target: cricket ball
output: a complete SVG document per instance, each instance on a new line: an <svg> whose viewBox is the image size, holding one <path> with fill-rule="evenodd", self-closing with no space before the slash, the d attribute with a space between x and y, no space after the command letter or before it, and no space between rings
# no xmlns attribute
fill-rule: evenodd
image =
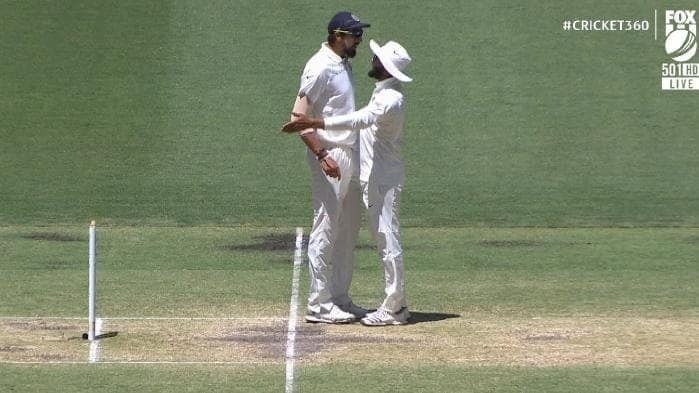
<svg viewBox="0 0 699 393"><path fill-rule="evenodd" d="M692 58L696 53L696 36L690 31L686 29L678 29L673 31L666 37L665 46L666 53L676 61L683 62Z"/></svg>

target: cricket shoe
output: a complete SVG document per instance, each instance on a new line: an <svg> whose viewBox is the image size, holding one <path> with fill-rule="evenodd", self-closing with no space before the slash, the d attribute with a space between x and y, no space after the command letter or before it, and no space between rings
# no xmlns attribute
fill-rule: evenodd
<svg viewBox="0 0 699 393"><path fill-rule="evenodd" d="M356 321L357 317L354 315L344 311L339 308L338 306L334 305L329 312L325 313L308 312L305 317L305 321L311 323L345 324L351 323Z"/></svg>
<svg viewBox="0 0 699 393"><path fill-rule="evenodd" d="M368 326L402 325L407 324L410 317L410 314L407 307L402 307L399 311L394 313L389 311L384 308L379 308L377 311L370 313L365 317L360 320L361 324Z"/></svg>
<svg viewBox="0 0 699 393"><path fill-rule="evenodd" d="M355 320L356 318L358 320L365 317L369 312L369 310L362 307L356 305L352 302L349 303L345 305L339 306L340 309L355 316Z"/></svg>

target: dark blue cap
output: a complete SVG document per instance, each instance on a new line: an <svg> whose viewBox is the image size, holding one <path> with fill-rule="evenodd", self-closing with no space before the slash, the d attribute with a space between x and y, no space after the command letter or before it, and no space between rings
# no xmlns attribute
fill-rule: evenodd
<svg viewBox="0 0 699 393"><path fill-rule="evenodd" d="M342 31L347 32L355 30L360 30L366 27L370 27L370 24L361 22L357 17L350 12L346 11L341 11L334 15L330 21L328 25L328 32L331 33L339 30Z"/></svg>

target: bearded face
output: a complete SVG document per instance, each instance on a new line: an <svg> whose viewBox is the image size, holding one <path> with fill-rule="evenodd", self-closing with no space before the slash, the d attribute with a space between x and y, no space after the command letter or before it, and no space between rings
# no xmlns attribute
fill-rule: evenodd
<svg viewBox="0 0 699 393"><path fill-rule="evenodd" d="M368 75L370 77L379 80L387 79L392 76L385 70L383 65L379 60L378 56L374 55L372 61L372 68L369 70Z"/></svg>

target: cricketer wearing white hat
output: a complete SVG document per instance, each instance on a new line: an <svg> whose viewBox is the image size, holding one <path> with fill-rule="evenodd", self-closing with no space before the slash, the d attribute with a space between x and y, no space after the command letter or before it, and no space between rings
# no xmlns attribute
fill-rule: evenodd
<svg viewBox="0 0 699 393"><path fill-rule="evenodd" d="M402 82L411 82L413 79L401 72L412 61L406 50L399 44L393 41L387 42L383 47L373 40L371 39L369 44L372 51L379 59L386 70L394 77Z"/></svg>
<svg viewBox="0 0 699 393"><path fill-rule="evenodd" d="M371 39L370 47L375 55L369 75L377 80L374 91L367 106L353 113L320 119L301 116L297 119L284 125L282 131L295 132L311 127L319 127L327 131L360 130L360 179L364 202L368 210L370 228L375 239L384 268L385 280L385 298L378 309L361 319L362 324L370 326L405 324L409 317L405 292L404 271L399 231L399 201L404 178L404 166L400 153L400 144L404 121L405 97L401 90L401 82L413 81L404 71L411 61L406 49L392 40L381 46Z"/></svg>

